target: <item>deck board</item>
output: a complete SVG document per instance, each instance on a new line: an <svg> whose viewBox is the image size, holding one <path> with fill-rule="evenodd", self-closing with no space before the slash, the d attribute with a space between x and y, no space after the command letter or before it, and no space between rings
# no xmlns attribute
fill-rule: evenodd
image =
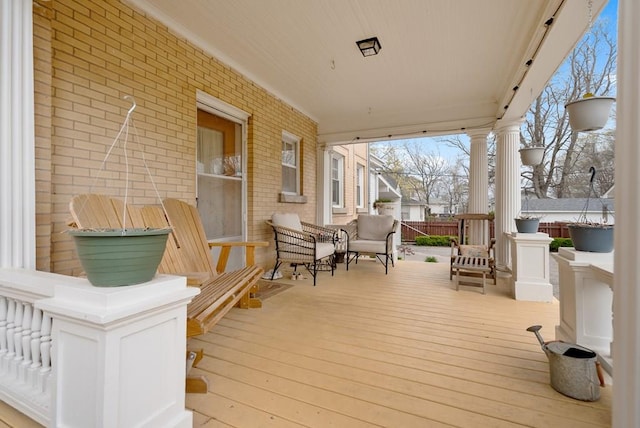
<svg viewBox="0 0 640 428"><path fill-rule="evenodd" d="M208 334L192 339L191 346L205 348L205 358L194 371L206 374L210 380L210 393L202 395L188 394L187 406L195 410L195 422L216 420L231 426L401 426L406 427L459 426L610 427L611 388L603 388L599 402L583 402L562 396L550 387L547 360L534 336L525 330L530 325L541 324L547 340L551 339L558 320L558 303L517 302L509 297L505 284L487 285L487 295L482 295L478 289L461 287L456 293L454 282L448 280L448 265L402 261L385 276L380 265L364 261L354 265L347 273L341 265L334 278L321 274L316 288L309 281L288 281L295 286L268 299L260 310L233 310Z"/></svg>

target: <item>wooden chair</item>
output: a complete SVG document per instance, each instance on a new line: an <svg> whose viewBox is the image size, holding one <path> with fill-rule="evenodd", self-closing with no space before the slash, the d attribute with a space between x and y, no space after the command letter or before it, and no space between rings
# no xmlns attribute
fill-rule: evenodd
<svg viewBox="0 0 640 428"><path fill-rule="evenodd" d="M128 207L125 214L122 201L102 195L86 194L72 198L70 209L76 227L87 228L152 227L156 228L171 227L173 230L167 241L166 250L158 270L161 273L186 276L188 285L200 287L200 293L187 305L187 338L208 332L234 305L244 308L261 308L261 301L251 295L257 291L257 282L263 273L263 269L255 264L255 247L268 246L268 242L208 242L196 207L175 199L165 199L162 206ZM246 247L246 267L235 271L225 272L226 265L231 249L238 246ZM188 376L186 386L187 392L207 392L208 384L205 378ZM195 366L202 356L201 352L188 351L188 367ZM213 246L220 247L220 255L216 266L212 260L210 250Z"/></svg>
<svg viewBox="0 0 640 428"><path fill-rule="evenodd" d="M296 271L298 265L304 266L313 278L313 283L315 287L318 272L324 267L331 271L333 277L335 266L335 245L338 240L338 230L301 221L296 213L274 213L271 220L266 222L273 229L276 249L276 261L272 273L272 279L280 266L284 263L290 263Z"/></svg>
<svg viewBox="0 0 640 428"><path fill-rule="evenodd" d="M458 285L481 286L484 294L487 276L496 284L496 274L494 248L495 239L490 237L490 224L493 220L493 216L486 214L472 214L459 214L453 217L458 220L458 236L451 239L450 281L456 274L456 289L460 289ZM460 279L461 276L481 278L481 283ZM471 224L473 227L475 242L470 242Z"/></svg>
<svg viewBox="0 0 640 428"><path fill-rule="evenodd" d="M393 252L393 236L399 227L399 222L390 215L366 215L360 214L357 219L352 221L343 228L347 235L346 256L347 271L349 269L349 265L354 259L356 264L360 255L371 255L376 257L385 267L385 273L387 275L389 260L394 267Z"/></svg>

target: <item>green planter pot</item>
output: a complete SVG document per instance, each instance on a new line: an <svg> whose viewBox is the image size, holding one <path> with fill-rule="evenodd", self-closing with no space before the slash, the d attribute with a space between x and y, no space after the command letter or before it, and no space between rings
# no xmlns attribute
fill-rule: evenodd
<svg viewBox="0 0 640 428"><path fill-rule="evenodd" d="M569 233L573 243L574 248L579 251L602 253L607 253L612 251L614 247L614 225L601 225L603 226L589 225L571 224L568 225Z"/></svg>
<svg viewBox="0 0 640 428"><path fill-rule="evenodd" d="M537 233L539 226L539 218L523 219L515 219L517 232L522 233Z"/></svg>
<svg viewBox="0 0 640 428"><path fill-rule="evenodd" d="M172 229L127 229L87 230L78 229L67 231L74 239L78 256L89 281L95 286L106 287L132 285L150 281L154 276L165 251L167 238Z"/></svg>

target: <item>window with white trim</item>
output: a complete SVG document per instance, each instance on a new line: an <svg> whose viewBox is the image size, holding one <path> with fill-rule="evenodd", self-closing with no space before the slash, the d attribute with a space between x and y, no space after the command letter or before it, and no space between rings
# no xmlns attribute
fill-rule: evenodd
<svg viewBox="0 0 640 428"><path fill-rule="evenodd" d="M300 164L299 160L300 156L299 150L300 142L300 138L283 130L282 139L282 192L288 194L292 194L296 195L300 194Z"/></svg>
<svg viewBox="0 0 640 428"><path fill-rule="evenodd" d="M331 154L331 183L332 203L332 207L336 208L340 208L344 207L344 156L336 153Z"/></svg>
<svg viewBox="0 0 640 428"><path fill-rule="evenodd" d="M363 165L357 163L356 170L356 208L364 208L365 194L364 183L364 179L365 169Z"/></svg>

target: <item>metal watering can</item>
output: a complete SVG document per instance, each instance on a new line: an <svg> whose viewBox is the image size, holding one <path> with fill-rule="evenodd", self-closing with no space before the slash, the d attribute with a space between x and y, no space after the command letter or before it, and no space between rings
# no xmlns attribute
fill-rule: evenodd
<svg viewBox="0 0 640 428"><path fill-rule="evenodd" d="M597 360L597 355L594 351L576 344L572 344L560 341L550 341L545 343L539 332L542 327L538 324L527 328L527 331L533 332L536 336L549 361L550 369L550 383L555 390L567 396L584 401L597 401L600 397L600 388L605 386L601 365Z"/></svg>

